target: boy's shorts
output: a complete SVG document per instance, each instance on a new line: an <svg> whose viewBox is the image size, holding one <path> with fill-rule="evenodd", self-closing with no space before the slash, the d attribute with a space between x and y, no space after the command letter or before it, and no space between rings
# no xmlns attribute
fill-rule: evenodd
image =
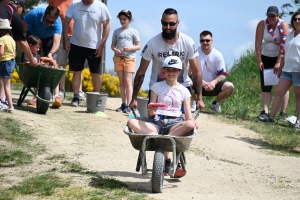
<svg viewBox="0 0 300 200"><path fill-rule="evenodd" d="M134 73L135 71L136 59L134 58L130 58L123 56L114 56L113 58L115 70L115 72L123 71L126 72Z"/></svg>
<svg viewBox="0 0 300 200"><path fill-rule="evenodd" d="M293 86L298 87L300 87L300 79L299 74L300 72L285 72L283 71L280 77L281 79L285 79L291 81Z"/></svg>
<svg viewBox="0 0 300 200"><path fill-rule="evenodd" d="M14 58L8 61L1 61L0 64L0 78L7 78L11 79L13 70L14 70L15 66L15 60Z"/></svg>
<svg viewBox="0 0 300 200"><path fill-rule="evenodd" d="M160 119L156 121L155 119L151 118L149 119L149 123L150 123L157 129L158 133L158 134L163 135L168 135L170 131L171 128L178 124L182 122L182 118L178 118L172 119L170 118Z"/></svg>
<svg viewBox="0 0 300 200"><path fill-rule="evenodd" d="M63 38L61 38L60 45L58 51L54 54L53 58L57 61L57 64L67 64L68 60L68 52L64 50L63 45ZM70 43L70 36L68 36L68 40Z"/></svg>

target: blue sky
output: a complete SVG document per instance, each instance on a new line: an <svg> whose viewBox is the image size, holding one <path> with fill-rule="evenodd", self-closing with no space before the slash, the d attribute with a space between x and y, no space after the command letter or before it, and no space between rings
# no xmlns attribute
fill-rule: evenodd
<svg viewBox="0 0 300 200"><path fill-rule="evenodd" d="M212 31L214 40L213 47L217 49L223 54L227 68L231 68L235 60L248 49L254 47L255 32L257 23L262 19L266 19L266 11L269 6L276 6L280 9L284 3L291 3L291 0L250 0L246 1L242 0L225 0L227 1L217 0L204 1L196 0L187 0L183 1L175 0L153 1L131 0L124 1L118 0L107 0L109 5L107 5L112 17L111 22L111 32L107 42L106 61L106 70L113 70L113 60L112 62L113 53L110 48L113 31L121 26L116 16L121 10L126 8L132 12L133 18L132 27L138 30L141 40L141 50L150 38L161 32L161 26L160 21L163 11L167 8L173 8L178 11L180 23L177 29L194 39L196 46L199 46L199 34L204 30ZM142 88L147 90L149 81L151 64L150 62ZM136 68L137 70L140 62L140 51L137 52L137 63ZM283 19L289 22L291 17L286 15ZM46 5L40 5L44 7Z"/></svg>

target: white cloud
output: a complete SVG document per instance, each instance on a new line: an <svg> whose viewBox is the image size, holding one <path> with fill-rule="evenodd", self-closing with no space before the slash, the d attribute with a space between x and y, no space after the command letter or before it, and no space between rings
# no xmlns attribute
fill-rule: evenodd
<svg viewBox="0 0 300 200"><path fill-rule="evenodd" d="M188 28L187 23L184 22L186 21L180 21L180 24L178 26L178 31L185 33L189 32L188 31Z"/></svg>
<svg viewBox="0 0 300 200"><path fill-rule="evenodd" d="M156 22L158 21L150 20L146 20L140 19L135 21L134 22L133 27L138 30L140 37L142 37L144 39L144 43L154 36L161 32L161 29L159 29L160 25Z"/></svg>
<svg viewBox="0 0 300 200"><path fill-rule="evenodd" d="M246 51L252 49L254 49L254 45L253 41L249 41L244 44L240 45L233 49L233 55L235 59L240 58L241 55L245 54Z"/></svg>

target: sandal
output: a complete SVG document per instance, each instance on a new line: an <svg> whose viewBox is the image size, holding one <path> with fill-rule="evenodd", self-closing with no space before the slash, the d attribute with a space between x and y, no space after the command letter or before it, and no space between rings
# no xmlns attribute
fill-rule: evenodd
<svg viewBox="0 0 300 200"><path fill-rule="evenodd" d="M2 110L4 111L2 112L13 113L14 107L10 108L6 108Z"/></svg>

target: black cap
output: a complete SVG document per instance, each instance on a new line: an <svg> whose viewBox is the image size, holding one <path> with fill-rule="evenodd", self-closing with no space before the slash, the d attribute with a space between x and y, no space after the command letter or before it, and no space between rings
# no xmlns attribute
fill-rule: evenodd
<svg viewBox="0 0 300 200"><path fill-rule="evenodd" d="M23 7L23 14L25 11L25 0L11 0L11 2L17 5L19 5Z"/></svg>
<svg viewBox="0 0 300 200"><path fill-rule="evenodd" d="M275 6L270 6L267 10L267 15L272 14L276 16L280 15L279 14L278 8Z"/></svg>
<svg viewBox="0 0 300 200"><path fill-rule="evenodd" d="M131 21L132 16L131 12L129 10L125 9L123 9L120 13L119 11L118 18L120 15L124 15L127 16Z"/></svg>

